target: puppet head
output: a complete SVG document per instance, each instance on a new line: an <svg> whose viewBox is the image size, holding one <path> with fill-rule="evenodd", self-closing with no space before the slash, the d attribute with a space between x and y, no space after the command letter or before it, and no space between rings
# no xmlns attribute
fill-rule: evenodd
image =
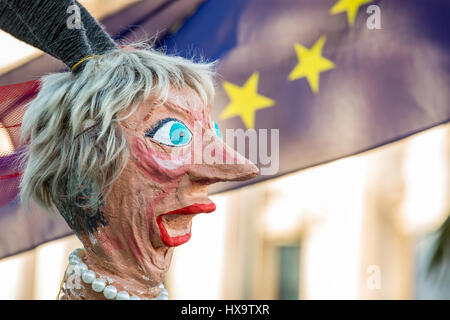
<svg viewBox="0 0 450 320"><path fill-rule="evenodd" d="M191 234L192 219L196 214L214 212L215 206L207 196L207 189L210 184L222 181L245 180L254 177L258 171L254 165L226 145L217 133L217 128L211 117L211 104L214 91L212 65L195 63L178 57L172 57L150 49L117 49L85 63L83 72L77 74L67 73L53 74L43 78L40 92L30 105L23 119L22 130L23 138L29 142L26 154L26 166L21 183L21 194L24 205L31 197L50 211L54 205L83 243L92 266L101 274L107 274L111 277L125 275L132 287L139 286L138 282L145 278L149 287L160 283L169 267L173 248L188 241ZM205 150L223 155L216 162L205 161ZM234 161L221 161L226 158Z"/></svg>
<svg viewBox="0 0 450 320"><path fill-rule="evenodd" d="M149 48L131 49L118 49L86 62L83 72L75 75L70 73L53 74L43 78L41 89L24 116L22 127L23 138L29 141L25 169L21 183L22 196L25 206L30 197L50 210L54 204L87 248L101 258L122 251L141 263L150 256L149 249L178 246L189 240L192 217L196 214L212 212L216 206L207 198L207 187L212 183L231 180L244 180L255 176L258 172L255 166L226 145L216 132L217 128L211 117L211 104L214 93L212 65L195 63L179 57L168 56ZM228 161L204 162L205 148L223 154L222 159L233 158L232 165Z"/></svg>

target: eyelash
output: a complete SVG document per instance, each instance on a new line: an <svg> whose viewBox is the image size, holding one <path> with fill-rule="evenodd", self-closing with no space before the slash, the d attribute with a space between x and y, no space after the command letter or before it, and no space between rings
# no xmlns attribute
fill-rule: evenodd
<svg viewBox="0 0 450 320"><path fill-rule="evenodd" d="M160 120L152 129L148 129L145 133L145 137L148 137L153 138L154 134L166 123L171 121L180 122L180 120L173 118L167 118Z"/></svg>

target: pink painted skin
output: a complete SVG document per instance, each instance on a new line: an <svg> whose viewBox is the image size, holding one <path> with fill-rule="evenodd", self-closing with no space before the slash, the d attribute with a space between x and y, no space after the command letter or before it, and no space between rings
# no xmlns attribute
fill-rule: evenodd
<svg viewBox="0 0 450 320"><path fill-rule="evenodd" d="M171 90L168 101L162 105L149 98L130 116L120 123L125 133L130 150L130 158L124 170L115 182L102 211L109 224L90 235L83 233L79 236L86 250L85 262L91 270L95 271L112 279L118 290L125 290L142 297L152 298L159 293L158 284L162 282L169 267L173 252L173 248L187 242L191 236L191 225L193 217L200 213L209 213L215 210L215 205L208 197L208 185L221 181L247 180L259 174L256 166L233 150L215 135L210 115L211 107L204 104L195 91L189 88ZM144 135L164 118L174 118L183 122L193 134L190 143L182 147L170 147ZM224 155L240 164L210 164L192 162L196 154L212 144L219 150L223 150ZM82 290L79 296L73 294L67 298L104 299L102 295L89 290ZM205 133L209 133L209 139L201 139ZM200 149L193 151L198 144ZM120 118L128 113L124 111Z"/></svg>

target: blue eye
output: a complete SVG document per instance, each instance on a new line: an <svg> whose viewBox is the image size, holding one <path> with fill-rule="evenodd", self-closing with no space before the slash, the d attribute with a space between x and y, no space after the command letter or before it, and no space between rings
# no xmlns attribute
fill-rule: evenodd
<svg viewBox="0 0 450 320"><path fill-rule="evenodd" d="M216 135L221 139L222 139L222 135L219 127L217 123L216 122L212 122L214 123L214 127Z"/></svg>
<svg viewBox="0 0 450 320"><path fill-rule="evenodd" d="M162 144L170 146L174 146L179 147L187 145L191 141L192 135L191 131L180 121L176 119L170 118L166 118L168 119L161 120L155 128L146 132L145 136L150 137Z"/></svg>

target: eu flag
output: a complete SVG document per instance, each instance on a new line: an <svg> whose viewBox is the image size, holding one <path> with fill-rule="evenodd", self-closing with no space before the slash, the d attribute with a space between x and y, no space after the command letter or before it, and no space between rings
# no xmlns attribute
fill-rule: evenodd
<svg viewBox="0 0 450 320"><path fill-rule="evenodd" d="M170 52L187 56L198 55L211 60L220 59L219 70L221 79L214 109L215 118L222 128L265 129L279 129L279 169L275 176L327 162L374 148L449 121L450 117L450 39L449 35L450 2L443 0L378 0L279 0L275 1L257 0L209 0L174 34L165 38L164 44ZM268 179L275 175L261 175L259 179Z"/></svg>

